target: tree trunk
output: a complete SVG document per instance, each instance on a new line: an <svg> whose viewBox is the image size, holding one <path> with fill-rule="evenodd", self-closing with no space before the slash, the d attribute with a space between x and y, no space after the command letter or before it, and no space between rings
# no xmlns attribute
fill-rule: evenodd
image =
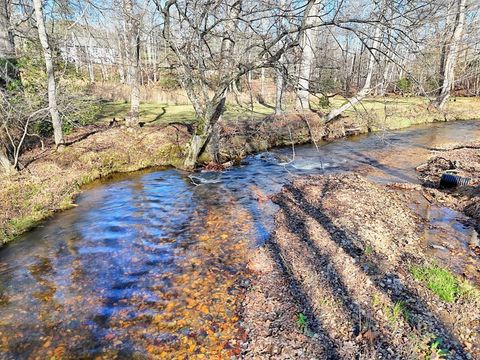
<svg viewBox="0 0 480 360"><path fill-rule="evenodd" d="M225 109L226 97L222 96L219 100L213 110L207 113L205 117L198 122L199 124L195 133L190 140L187 149L184 162L184 168L187 170L193 170L199 157L209 142L211 138L216 124ZM218 147L214 143L213 148Z"/></svg>
<svg viewBox="0 0 480 360"><path fill-rule="evenodd" d="M283 113L282 101L283 97L284 83L284 75L282 69L277 68L276 71L277 78L276 79L276 86L275 107L275 114L279 115Z"/></svg>
<svg viewBox="0 0 480 360"><path fill-rule="evenodd" d="M299 67L299 72L297 88L297 94L296 106L297 110L309 109L310 90L309 88L310 80L314 59L314 47L316 39L315 29L309 28L302 32L302 38L301 42L302 52ZM317 17L319 10L319 4L314 4L305 15L305 25L310 26L315 25L319 21Z"/></svg>
<svg viewBox="0 0 480 360"><path fill-rule="evenodd" d="M13 34L10 29L10 17L9 4L7 0L0 0L0 58L11 58L15 56L15 46L14 41Z"/></svg>
<svg viewBox="0 0 480 360"><path fill-rule="evenodd" d="M88 45L86 48L87 65L88 69L90 83L93 84L95 81L94 67L93 62L91 57L91 53L93 48L92 38L90 32L88 34ZM86 34L83 35L86 36Z"/></svg>
<svg viewBox="0 0 480 360"><path fill-rule="evenodd" d="M10 61L14 59L16 55L15 48L14 37L12 31L11 32L10 5L9 0L0 0L0 59L6 60L0 69L0 87L15 80L21 78L17 68L14 63Z"/></svg>
<svg viewBox="0 0 480 360"><path fill-rule="evenodd" d="M194 168L198 159L210 141L217 141L219 137L212 138L215 127L225 108L227 92L233 80L225 82L225 78L227 78L233 64L233 57L234 43L228 33L235 31L237 24L242 2L241 0L235 3L229 8L228 19L225 23L226 31L222 40L220 52L222 56L220 60L221 65L219 75L220 86L213 98L209 99L201 111L202 106L196 106L198 99L194 89L185 87L187 94L194 105L195 111L200 118L198 122L197 128L189 143L184 163L184 168L190 170ZM204 89L203 93L207 95L207 84L203 84ZM212 149L218 149L218 144L212 144ZM215 159L217 154L213 154Z"/></svg>
<svg viewBox="0 0 480 360"><path fill-rule="evenodd" d="M279 62L275 69L276 75L276 84L275 107L275 114L279 115L283 113L283 109L282 104L285 79L283 59L283 55L279 60Z"/></svg>
<svg viewBox="0 0 480 360"><path fill-rule="evenodd" d="M48 81L48 95L49 107L54 133L54 139L57 149L64 147L65 144L63 134L62 125L58 110L56 94L56 84L54 70L52 52L49 43L44 21L42 5L42 0L33 0L38 31L38 35L43 49L45 63Z"/></svg>
<svg viewBox="0 0 480 360"><path fill-rule="evenodd" d="M134 5L132 0L126 0L124 3L124 8L126 20L126 48L131 95L130 96L130 111L127 120L126 125L131 127L138 126L139 122L140 89L139 78L140 54L140 35L139 30L140 26L138 17L134 13Z"/></svg>
<svg viewBox="0 0 480 360"><path fill-rule="evenodd" d="M466 0L456 0L457 5L455 21L453 27L453 33L450 40L444 46L442 50L442 72L440 75L440 80L441 88L439 94L433 104L439 109L443 109L449 97L454 84L455 69L459 47L463 34L465 23Z"/></svg>
<svg viewBox="0 0 480 360"><path fill-rule="evenodd" d="M15 167L10 160L4 150L1 144L0 145L0 165L3 170L3 173L8 174L6 175L12 174L17 172L17 171Z"/></svg>
<svg viewBox="0 0 480 360"><path fill-rule="evenodd" d="M399 43L395 44L395 45L392 50L387 50L385 59L381 84L380 83L378 93L380 96L384 96L387 91L389 86L391 82L391 79L394 67L394 62L390 59L397 54L398 54Z"/></svg>

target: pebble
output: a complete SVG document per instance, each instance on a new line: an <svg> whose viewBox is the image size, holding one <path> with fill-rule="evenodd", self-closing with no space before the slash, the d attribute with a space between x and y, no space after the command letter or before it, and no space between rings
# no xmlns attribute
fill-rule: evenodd
<svg viewBox="0 0 480 360"><path fill-rule="evenodd" d="M479 241L477 232L473 229L472 228L472 232L469 243L470 247L474 248L476 247L480 247L480 241Z"/></svg>
<svg viewBox="0 0 480 360"><path fill-rule="evenodd" d="M430 246L435 249L445 251L450 251L447 248L439 245L433 244L430 245Z"/></svg>

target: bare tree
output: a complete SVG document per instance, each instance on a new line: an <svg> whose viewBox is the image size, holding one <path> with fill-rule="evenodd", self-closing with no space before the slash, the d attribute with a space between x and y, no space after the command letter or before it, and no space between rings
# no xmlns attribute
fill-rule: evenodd
<svg viewBox="0 0 480 360"><path fill-rule="evenodd" d="M302 33L301 38L301 55L299 63L299 70L296 109L302 110L310 108L309 100L310 98L310 84L312 69L314 62L314 49L317 38L316 33L317 32L316 28L319 23L320 8L321 2L315 2L305 14L304 24L306 28Z"/></svg>
<svg viewBox="0 0 480 360"><path fill-rule="evenodd" d="M48 97L49 107L54 135L54 139L57 149L64 148L65 144L62 127L62 123L59 114L57 102L57 89L53 60L52 50L50 46L45 24L43 10L42 0L33 0L36 21L39 39L43 49L44 58L47 76Z"/></svg>
<svg viewBox="0 0 480 360"><path fill-rule="evenodd" d="M137 126L139 122L140 90L140 21L139 16L135 11L135 5L133 0L123 0L123 10L125 21L125 53L127 61L128 75L128 79L131 91L130 96L130 111L127 118L127 126Z"/></svg>
<svg viewBox="0 0 480 360"><path fill-rule="evenodd" d="M297 9L292 9L285 15L277 5L267 1L258 3L240 0L204 1L184 1L170 0L165 3L157 0L157 6L163 15L164 22L163 35L175 58L170 60L179 71L179 80L186 92L196 112L195 130L186 151L185 168L192 168L212 137L213 131L225 108L227 92L230 85L253 70L275 66L284 52L298 43L298 33L301 28L301 19L296 15L312 4L299 4ZM278 19L291 16L286 26L276 33L271 30L281 23Z"/></svg>
<svg viewBox="0 0 480 360"><path fill-rule="evenodd" d="M450 19L454 16L454 20L451 29L445 29L452 32L447 38L442 49L441 60L440 81L441 89L434 103L434 105L440 109L443 109L450 95L451 90L454 85L455 68L460 47L460 43L464 32L466 7L466 0L453 0L452 4L455 11L453 14L447 14L447 26L452 23Z"/></svg>
<svg viewBox="0 0 480 360"><path fill-rule="evenodd" d="M10 27L10 5L8 0L0 0L0 58L10 58L15 56L15 47L13 34Z"/></svg>
<svg viewBox="0 0 480 360"><path fill-rule="evenodd" d="M13 90L8 90L0 87L0 171L3 170L3 173L10 174L14 173L20 168L20 158L23 148L29 137L38 135L31 133L34 124L44 122L48 116L49 112L48 106L40 107L37 101L38 99L27 94L20 88ZM44 94L42 94L38 97L42 98Z"/></svg>
<svg viewBox="0 0 480 360"><path fill-rule="evenodd" d="M381 41L381 31L382 29L381 20L383 16L383 10L384 12L383 4L380 5L380 10L374 32L371 42L369 59L366 78L363 86L357 94L350 98L348 98L346 103L340 107L334 109L327 114L324 121L328 122L334 119L347 110L358 103L370 93L372 89L372 79L377 61L378 51Z"/></svg>

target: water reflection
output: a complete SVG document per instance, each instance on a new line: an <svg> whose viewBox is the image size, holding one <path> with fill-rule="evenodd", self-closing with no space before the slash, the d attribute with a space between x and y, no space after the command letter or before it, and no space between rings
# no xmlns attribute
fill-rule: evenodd
<svg viewBox="0 0 480 360"><path fill-rule="evenodd" d="M294 160L290 149L281 149L259 156L248 157L246 164L221 173L199 173L190 178L181 172L170 170L119 177L115 180L92 188L81 195L75 209L64 212L0 251L0 350L4 359L41 358L116 358L181 358L188 354L209 358L236 354L239 350L236 338L243 336L237 325L241 275L247 261L250 248L266 239L273 226L272 222L275 206L266 199L294 177L308 174L367 169L369 176L379 181L416 181L414 167L428 155L427 147L447 141L464 141L480 133L475 122L436 125L378 136L365 136L321 145L318 152L313 146L296 147Z"/></svg>

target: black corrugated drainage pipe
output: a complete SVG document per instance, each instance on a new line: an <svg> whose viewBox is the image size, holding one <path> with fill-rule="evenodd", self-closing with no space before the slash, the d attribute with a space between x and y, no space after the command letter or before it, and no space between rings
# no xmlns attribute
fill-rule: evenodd
<svg viewBox="0 0 480 360"><path fill-rule="evenodd" d="M447 172L446 172L442 174L440 181L440 187L445 188L451 188L460 186L464 186L468 185L471 180L470 178L463 177Z"/></svg>

